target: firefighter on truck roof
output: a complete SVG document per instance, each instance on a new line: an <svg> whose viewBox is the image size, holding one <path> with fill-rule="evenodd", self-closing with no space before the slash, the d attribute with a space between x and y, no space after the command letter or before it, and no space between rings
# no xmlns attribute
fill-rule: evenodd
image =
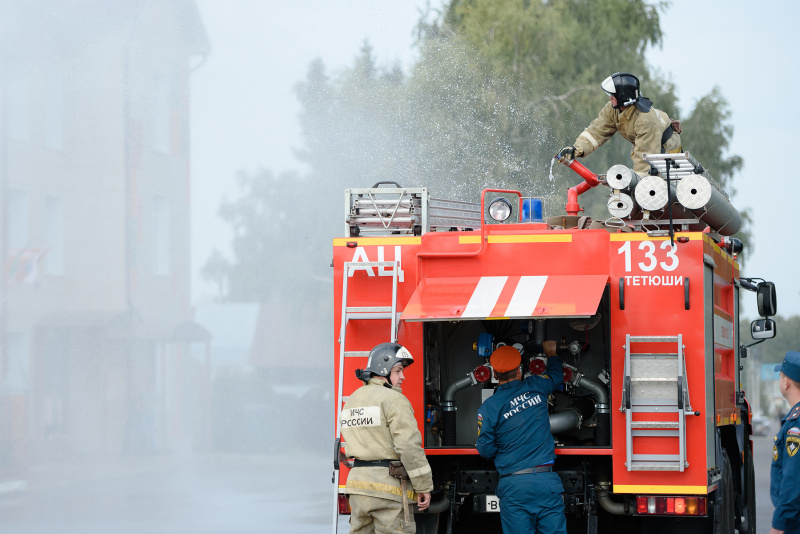
<svg viewBox="0 0 800 534"><path fill-rule="evenodd" d="M572 146L565 147L558 153L558 158L570 161L574 158L586 156L606 142L617 132L633 144L631 155L634 165L634 171L643 176L649 175L650 164L641 157L644 153L677 153L682 151L680 136L681 130L679 121L670 119L667 113L652 107L652 103L648 98L641 96L639 79L631 73L615 73L604 80L601 86L611 100L601 109L598 117L580 134Z"/></svg>
<svg viewBox="0 0 800 534"><path fill-rule="evenodd" d="M413 357L407 349L396 343L381 343L371 350L365 370L356 370L357 377L366 383L350 396L341 413L341 432L345 440L345 456L354 459L354 466L348 476L345 490L351 507L350 534L383 533L416 533L413 515L408 508L408 501L416 501L420 511L427 509L433 488L432 472L422 447L422 440L410 402L401 392L404 368L413 363ZM406 480L390 475L390 462L400 460L407 474Z"/></svg>
<svg viewBox="0 0 800 534"><path fill-rule="evenodd" d="M796 534L800 533L800 461L800 399L800 352L791 351L786 353L784 362L775 367L776 372L780 371L779 384L780 392L792 407L788 414L782 421L781 429L774 438L773 457L770 480L770 494L772 502L775 507L770 534Z"/></svg>
<svg viewBox="0 0 800 534"><path fill-rule="evenodd" d="M488 459L493 459L500 476L496 492L500 502L500 513L503 533L567 534L562 495L564 488L559 475L552 470L555 455L548 414L548 397L563 381L562 361L556 354L556 341L544 341L543 348L548 359L546 374L532 375L521 381L521 355L516 348L506 345L497 348L490 357L490 363L500 384L494 393L478 409L478 437L476 446L480 455Z"/></svg>

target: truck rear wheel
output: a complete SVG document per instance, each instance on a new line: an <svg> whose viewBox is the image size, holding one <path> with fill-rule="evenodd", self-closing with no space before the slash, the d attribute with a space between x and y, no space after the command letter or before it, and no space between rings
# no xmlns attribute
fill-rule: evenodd
<svg viewBox="0 0 800 534"><path fill-rule="evenodd" d="M713 510L713 534L729 534L735 532L734 519L734 501L733 482L730 463L726 452L723 448L722 453L722 476L715 494L715 500Z"/></svg>
<svg viewBox="0 0 800 534"><path fill-rule="evenodd" d="M438 529L440 514L436 513L437 514L415 514L416 530L417 534L438 534Z"/></svg>
<svg viewBox="0 0 800 534"><path fill-rule="evenodd" d="M740 534L756 534L756 508L755 483L754 464L748 438L745 440L744 451L744 460L743 473L744 477L743 490L743 516L744 521L739 530Z"/></svg>

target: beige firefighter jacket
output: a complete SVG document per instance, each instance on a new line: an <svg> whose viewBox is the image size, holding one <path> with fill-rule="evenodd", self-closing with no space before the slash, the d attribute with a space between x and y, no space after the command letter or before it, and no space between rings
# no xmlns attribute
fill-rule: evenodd
<svg viewBox="0 0 800 534"><path fill-rule="evenodd" d="M422 440L410 402L397 387L387 388L381 379L374 377L350 396L341 413L341 432L345 442L346 457L362 460L401 460L408 473L413 490L407 486L407 498L412 501L416 500L416 492L424 493L433 491L432 472L422 447ZM345 493L371 496L398 501L402 501L401 480L390 476L388 467L355 467L348 474Z"/></svg>
<svg viewBox="0 0 800 534"><path fill-rule="evenodd" d="M634 165L634 171L643 176L649 175L650 164L642 159L642 155L646 153L662 153L661 139L664 131L671 126L671 121L666 113L653 107L646 114L639 111L634 104L622 110L614 109L610 100L601 110L598 117L580 134L573 145L581 151L583 156L588 155L611 138L618 131L624 138L633 144L631 155ZM671 153L681 151L681 141L678 133L674 132L664 145L664 152Z"/></svg>

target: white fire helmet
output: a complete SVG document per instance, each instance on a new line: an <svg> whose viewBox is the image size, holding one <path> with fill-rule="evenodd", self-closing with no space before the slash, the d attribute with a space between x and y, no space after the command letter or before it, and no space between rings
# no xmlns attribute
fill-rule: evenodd
<svg viewBox="0 0 800 534"><path fill-rule="evenodd" d="M413 356L406 348L396 343L381 343L373 348L369 355L367 365L364 370L356 369L356 376L361 380L367 382L372 375L385 377L389 377L392 368L400 362L405 368L413 363Z"/></svg>

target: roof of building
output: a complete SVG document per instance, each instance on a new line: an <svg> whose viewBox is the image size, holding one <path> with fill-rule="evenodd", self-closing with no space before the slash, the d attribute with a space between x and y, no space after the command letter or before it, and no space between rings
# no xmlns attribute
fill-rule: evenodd
<svg viewBox="0 0 800 534"><path fill-rule="evenodd" d="M117 41L122 47L142 32L159 34L166 45L174 45L177 37L189 55L207 55L210 51L210 43L198 9L194 0L172 0L168 2L153 0L31 0L23 2L0 2L0 34L7 36L0 45L6 47L9 58L38 56L42 60L57 60L75 53L95 47L100 43L107 46L109 42Z"/></svg>

